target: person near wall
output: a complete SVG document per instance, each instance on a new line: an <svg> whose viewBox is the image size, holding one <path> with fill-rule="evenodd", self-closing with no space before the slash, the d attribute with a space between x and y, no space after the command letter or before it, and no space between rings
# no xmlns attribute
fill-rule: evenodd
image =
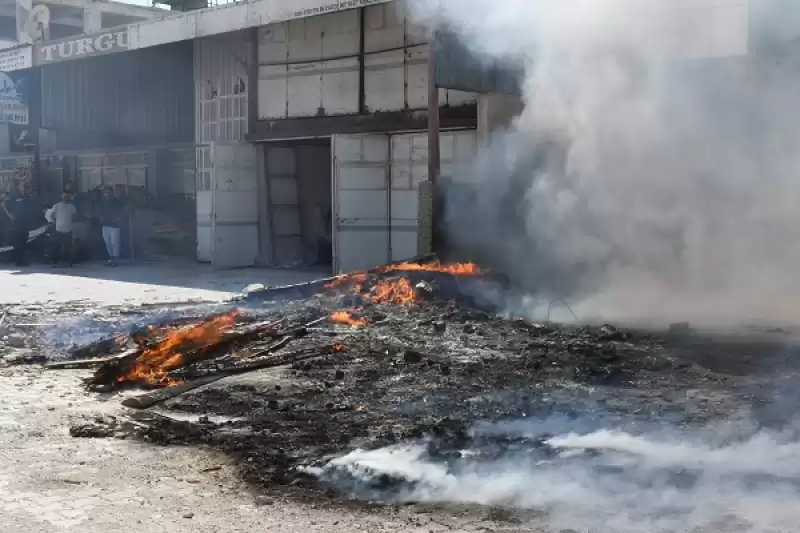
<svg viewBox="0 0 800 533"><path fill-rule="evenodd" d="M90 230L90 221L87 215L87 209L90 207L86 204L88 199L86 194L80 193L72 182L66 182L64 185L64 191L70 195L71 201L76 210L76 214L73 221L73 228L72 232L73 238L73 260L81 260L88 255Z"/></svg>
<svg viewBox="0 0 800 533"><path fill-rule="evenodd" d="M55 230L53 234L53 244L52 263L54 268L58 266L59 261L63 259L69 267L73 266L74 256L73 229L77 211L75 206L72 202L72 194L65 190L62 194L62 200L53 206L51 213L52 221L55 225Z"/></svg>
<svg viewBox="0 0 800 533"><path fill-rule="evenodd" d="M11 240L14 247L14 259L17 267L22 267L28 265L27 257L31 201L27 193L27 183L23 180L17 180L15 188L16 190L10 194L2 204L3 209L11 222Z"/></svg>
<svg viewBox="0 0 800 533"><path fill-rule="evenodd" d="M121 201L115 197L113 188L109 187L104 189L103 194L103 198L99 204L97 213L102 226L102 233L108 255L108 266L118 266L121 253L121 231L125 209Z"/></svg>

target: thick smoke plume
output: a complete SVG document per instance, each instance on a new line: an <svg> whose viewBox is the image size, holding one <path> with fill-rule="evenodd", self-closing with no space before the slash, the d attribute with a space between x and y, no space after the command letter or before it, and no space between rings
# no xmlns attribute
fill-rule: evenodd
<svg viewBox="0 0 800 533"><path fill-rule="evenodd" d="M717 25L702 7L742 7L725 13L747 17L747 2L656 0L409 0L414 15L421 23L449 29L486 59L505 58L525 64L524 111L507 133L496 136L467 173L453 176L453 181L478 183L473 191L450 184L445 211L448 238L461 252L487 261L529 289L531 300L517 304L533 315L549 302L565 298L581 317L634 321L688 320L716 325L755 320L800 321L798 266L800 257L800 75L790 59L727 55L745 51L746 25L733 32L718 32L702 47L691 41ZM695 431L655 426L646 428L603 422L526 419L475 427L468 443L451 450L434 441L352 452L309 471L360 498L508 506L540 511L546 529L623 533L730 531L761 533L797 530L800 523L800 426L786 423L796 416L797 397L777 399L768 410L739 413L724 426ZM760 428L759 419L777 419L776 429ZM688 59L692 51L725 57Z"/></svg>
<svg viewBox="0 0 800 533"><path fill-rule="evenodd" d="M655 0L411 0L412 13L423 23L453 31L481 57L525 63L524 110L509 132L495 137L468 175L453 176L454 181L478 182L474 195L447 193L446 228L451 242L463 252L489 260L538 295L567 299L581 318L632 321L690 321L717 325L759 321L800 321L798 266L800 253L800 74L790 58L747 55L747 41L746 2L715 2L727 18L703 8L712 3Z"/></svg>

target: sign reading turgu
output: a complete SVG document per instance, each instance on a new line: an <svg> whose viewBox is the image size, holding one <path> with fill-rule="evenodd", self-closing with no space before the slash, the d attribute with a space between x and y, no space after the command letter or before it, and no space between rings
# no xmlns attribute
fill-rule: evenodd
<svg viewBox="0 0 800 533"><path fill-rule="evenodd" d="M121 30L112 32L76 37L52 43L44 43L35 47L34 52L34 64L41 65L75 59L80 59L88 57L122 51L129 49L129 42L127 30Z"/></svg>

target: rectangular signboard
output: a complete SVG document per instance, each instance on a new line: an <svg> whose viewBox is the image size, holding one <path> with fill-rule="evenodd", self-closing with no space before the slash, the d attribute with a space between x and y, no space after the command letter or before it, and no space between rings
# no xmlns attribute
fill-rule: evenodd
<svg viewBox="0 0 800 533"><path fill-rule="evenodd" d="M0 50L0 72L9 72L18 70L27 69L32 67L32 50L31 46L25 46L21 47L11 48Z"/></svg>
<svg viewBox="0 0 800 533"><path fill-rule="evenodd" d="M27 125L29 121L28 98L28 91L29 77L27 72L0 72L0 122L22 125Z"/></svg>
<svg viewBox="0 0 800 533"><path fill-rule="evenodd" d="M377 4L385 3L389 0L340 0L331 2L315 7L311 7L302 9L298 9L292 12L292 18L301 18L325 14L344 10L364 7Z"/></svg>
<svg viewBox="0 0 800 533"><path fill-rule="evenodd" d="M42 65L74 59L80 59L128 50L129 46L128 30L124 29L89 35L85 35L54 42L50 42L36 45L34 49L34 61L36 65Z"/></svg>

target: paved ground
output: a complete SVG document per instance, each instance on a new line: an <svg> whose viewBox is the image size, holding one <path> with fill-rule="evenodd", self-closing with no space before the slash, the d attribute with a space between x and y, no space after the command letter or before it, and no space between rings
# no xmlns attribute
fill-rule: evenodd
<svg viewBox="0 0 800 533"><path fill-rule="evenodd" d="M83 392L80 381L87 371L44 371L37 367L0 368L0 531L33 533L46 532L114 533L204 532L215 533L263 531L299 532L391 532L488 531L519 530L487 521L487 516L454 516L407 507L396 509L323 504L311 505L279 497L267 501L248 492L228 459L206 450L191 448L165 448L119 439L82 439L69 436L70 423L97 415L122 414L119 397L106 401ZM22 272L0 271L1 302L67 301L86 298L110 304L131 300L221 299L251 283L278 284L297 282L319 276L308 272L274 271L247 271L215 273L201 267L141 265L110 271L97 267L78 267L68 274L32 269ZM90 277L96 273L104 275L101 280ZM212 466L222 469L203 472Z"/></svg>
<svg viewBox="0 0 800 533"><path fill-rule="evenodd" d="M203 300L221 300L241 291L250 284L277 285L293 284L329 276L329 272L319 269L299 270L277 269L246 269L226 271L214 271L210 266L193 263L153 263L126 264L118 268L109 269L102 264L87 264L55 270L47 266L36 265L19 270L0 269L0 304L52 301L61 302L88 299L105 304L115 304L129 301L133 302Z"/></svg>
<svg viewBox="0 0 800 533"><path fill-rule="evenodd" d="M102 403L82 392L79 386L80 371L46 372L33 368L0 370L0 531L29 533L58 531L95 532L241 532L281 530L287 532L420 531L477 531L474 526L460 530L455 519L445 519L408 509L377 511L346 509L327 506L309 506L281 499L262 501L262 497L255 498L236 478L235 469L224 458L207 451L187 448L165 448L115 439L76 439L68 435L69 422L97 413L113 414L118 412L118 400ZM204 469L221 466L222 470L203 473Z"/></svg>

